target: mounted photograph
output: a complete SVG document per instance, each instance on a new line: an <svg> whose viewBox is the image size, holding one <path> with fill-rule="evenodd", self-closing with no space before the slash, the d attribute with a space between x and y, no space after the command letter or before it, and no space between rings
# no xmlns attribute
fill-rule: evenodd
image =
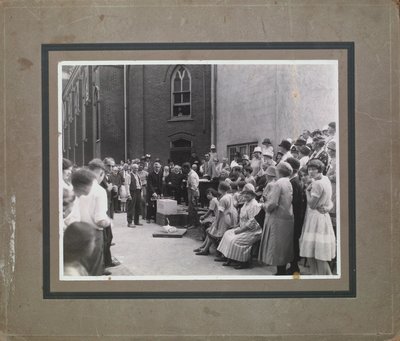
<svg viewBox="0 0 400 341"><path fill-rule="evenodd" d="M116 60L64 61L58 63L58 163L59 189L59 281L100 280L253 280L341 279L341 271L340 180L339 149L339 65L336 59L281 60L184 60L120 61Z"/></svg>

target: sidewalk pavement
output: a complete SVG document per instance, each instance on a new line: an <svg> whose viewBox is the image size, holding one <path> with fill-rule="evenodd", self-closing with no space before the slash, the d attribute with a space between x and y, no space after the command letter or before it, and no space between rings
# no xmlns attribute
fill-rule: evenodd
<svg viewBox="0 0 400 341"><path fill-rule="evenodd" d="M120 265L109 269L113 276L157 276L161 275L170 276L235 276L274 275L276 271L276 267L266 266L262 266L256 263L252 268L238 270L231 267L222 266L222 262L215 262L215 249L211 249L211 254L206 256L198 256L192 251L203 243L198 239L199 235L196 230L190 230L181 238L153 238L152 234L157 231L161 231L161 226L154 223L148 223L144 220L139 221L144 225L133 228L127 227L126 213L116 213L114 217L113 234L114 235L113 242L115 244L111 249L112 256L122 263Z"/></svg>

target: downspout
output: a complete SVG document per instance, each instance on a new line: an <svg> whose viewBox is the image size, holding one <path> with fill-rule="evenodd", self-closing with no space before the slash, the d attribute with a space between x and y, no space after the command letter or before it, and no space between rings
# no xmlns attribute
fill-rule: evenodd
<svg viewBox="0 0 400 341"><path fill-rule="evenodd" d="M123 88L124 94L124 162L126 162L127 158L127 67L128 66L124 65L124 90Z"/></svg>
<svg viewBox="0 0 400 341"><path fill-rule="evenodd" d="M216 92L215 85L215 65L211 65L211 144L216 144L216 140L215 136L216 132L215 130L216 124L216 119L215 114L216 116L215 99L215 90Z"/></svg>

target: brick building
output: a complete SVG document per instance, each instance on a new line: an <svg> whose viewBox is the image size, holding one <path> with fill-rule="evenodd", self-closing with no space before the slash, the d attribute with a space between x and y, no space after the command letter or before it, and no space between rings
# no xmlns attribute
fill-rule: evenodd
<svg viewBox="0 0 400 341"><path fill-rule="evenodd" d="M185 162L193 151L201 155L208 151L211 141L211 65L144 65L88 66L74 66L68 80L63 82L63 156L70 159L78 165L85 164L94 157L103 158L110 155L117 161L136 158L146 154L151 154L153 159L159 157L163 163L170 159L177 163Z"/></svg>
<svg viewBox="0 0 400 341"><path fill-rule="evenodd" d="M151 154L153 159L159 157L164 164L169 158L179 164L188 159L193 150L199 155L204 155L209 149L211 143L216 144L219 158L226 156L231 160L236 151L250 155L253 149L267 136L271 139L276 150L280 141L285 138L297 138L305 129L313 130L338 120L338 73L337 64L328 62L323 64L239 65L153 65L81 66L75 67L63 88L63 155L79 165L84 164L94 157L112 156L117 161L139 157L145 154Z"/></svg>

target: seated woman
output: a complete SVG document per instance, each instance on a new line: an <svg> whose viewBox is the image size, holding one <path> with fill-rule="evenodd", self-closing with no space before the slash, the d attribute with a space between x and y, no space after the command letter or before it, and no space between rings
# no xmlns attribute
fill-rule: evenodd
<svg viewBox="0 0 400 341"><path fill-rule="evenodd" d="M321 161L317 159L309 160L308 167L308 173L311 179L311 184L306 188L307 203L307 207L302 234L300 238L300 257L307 257L310 267L312 275L331 275L332 273L328 262L335 258L336 254L336 240L329 212L333 206L331 198L332 196L332 189L330 181L327 177L323 175L324 165Z"/></svg>
<svg viewBox="0 0 400 341"><path fill-rule="evenodd" d="M64 276L87 276L90 274L84 264L86 264L88 259L94 250L95 246L95 227L94 227L87 223L81 222L74 222L68 226L64 232L63 244L64 252Z"/></svg>
<svg viewBox="0 0 400 341"><path fill-rule="evenodd" d="M208 188L206 191L206 196L209 201L209 206L208 210L205 214L200 217L200 221L202 229L204 242L203 243L200 247L193 250L195 252L200 252L204 248L207 243L206 230L214 223L218 216L218 202L219 194L216 190L212 188Z"/></svg>
<svg viewBox="0 0 400 341"><path fill-rule="evenodd" d="M234 226L234 228L225 232L217 250L222 253L227 260L223 265L226 266L235 265L235 269L242 269L250 267L251 253L252 245L261 238L262 230L257 220L253 219L260 212L260 206L255 199L256 194L254 186L251 184L246 184L242 192L245 202L240 212L239 226Z"/></svg>
<svg viewBox="0 0 400 341"><path fill-rule="evenodd" d="M221 182L218 187L218 191L221 195L218 205L218 214L216 219L207 231L207 237L206 242L203 248L196 253L196 255L205 255L209 254L209 250L212 244L213 245L217 246L226 231L237 223L237 212L233 204L233 196L229 192L231 188L226 182Z"/></svg>
<svg viewBox="0 0 400 341"><path fill-rule="evenodd" d="M289 177L292 173L292 167L286 162L281 162L276 166L277 180L269 188L264 205L264 210L266 211L266 215L259 253L259 260L264 263L270 265L277 266L277 275L286 275L286 265L293 260L293 245L294 219L292 207L292 194L293 192Z"/></svg>

